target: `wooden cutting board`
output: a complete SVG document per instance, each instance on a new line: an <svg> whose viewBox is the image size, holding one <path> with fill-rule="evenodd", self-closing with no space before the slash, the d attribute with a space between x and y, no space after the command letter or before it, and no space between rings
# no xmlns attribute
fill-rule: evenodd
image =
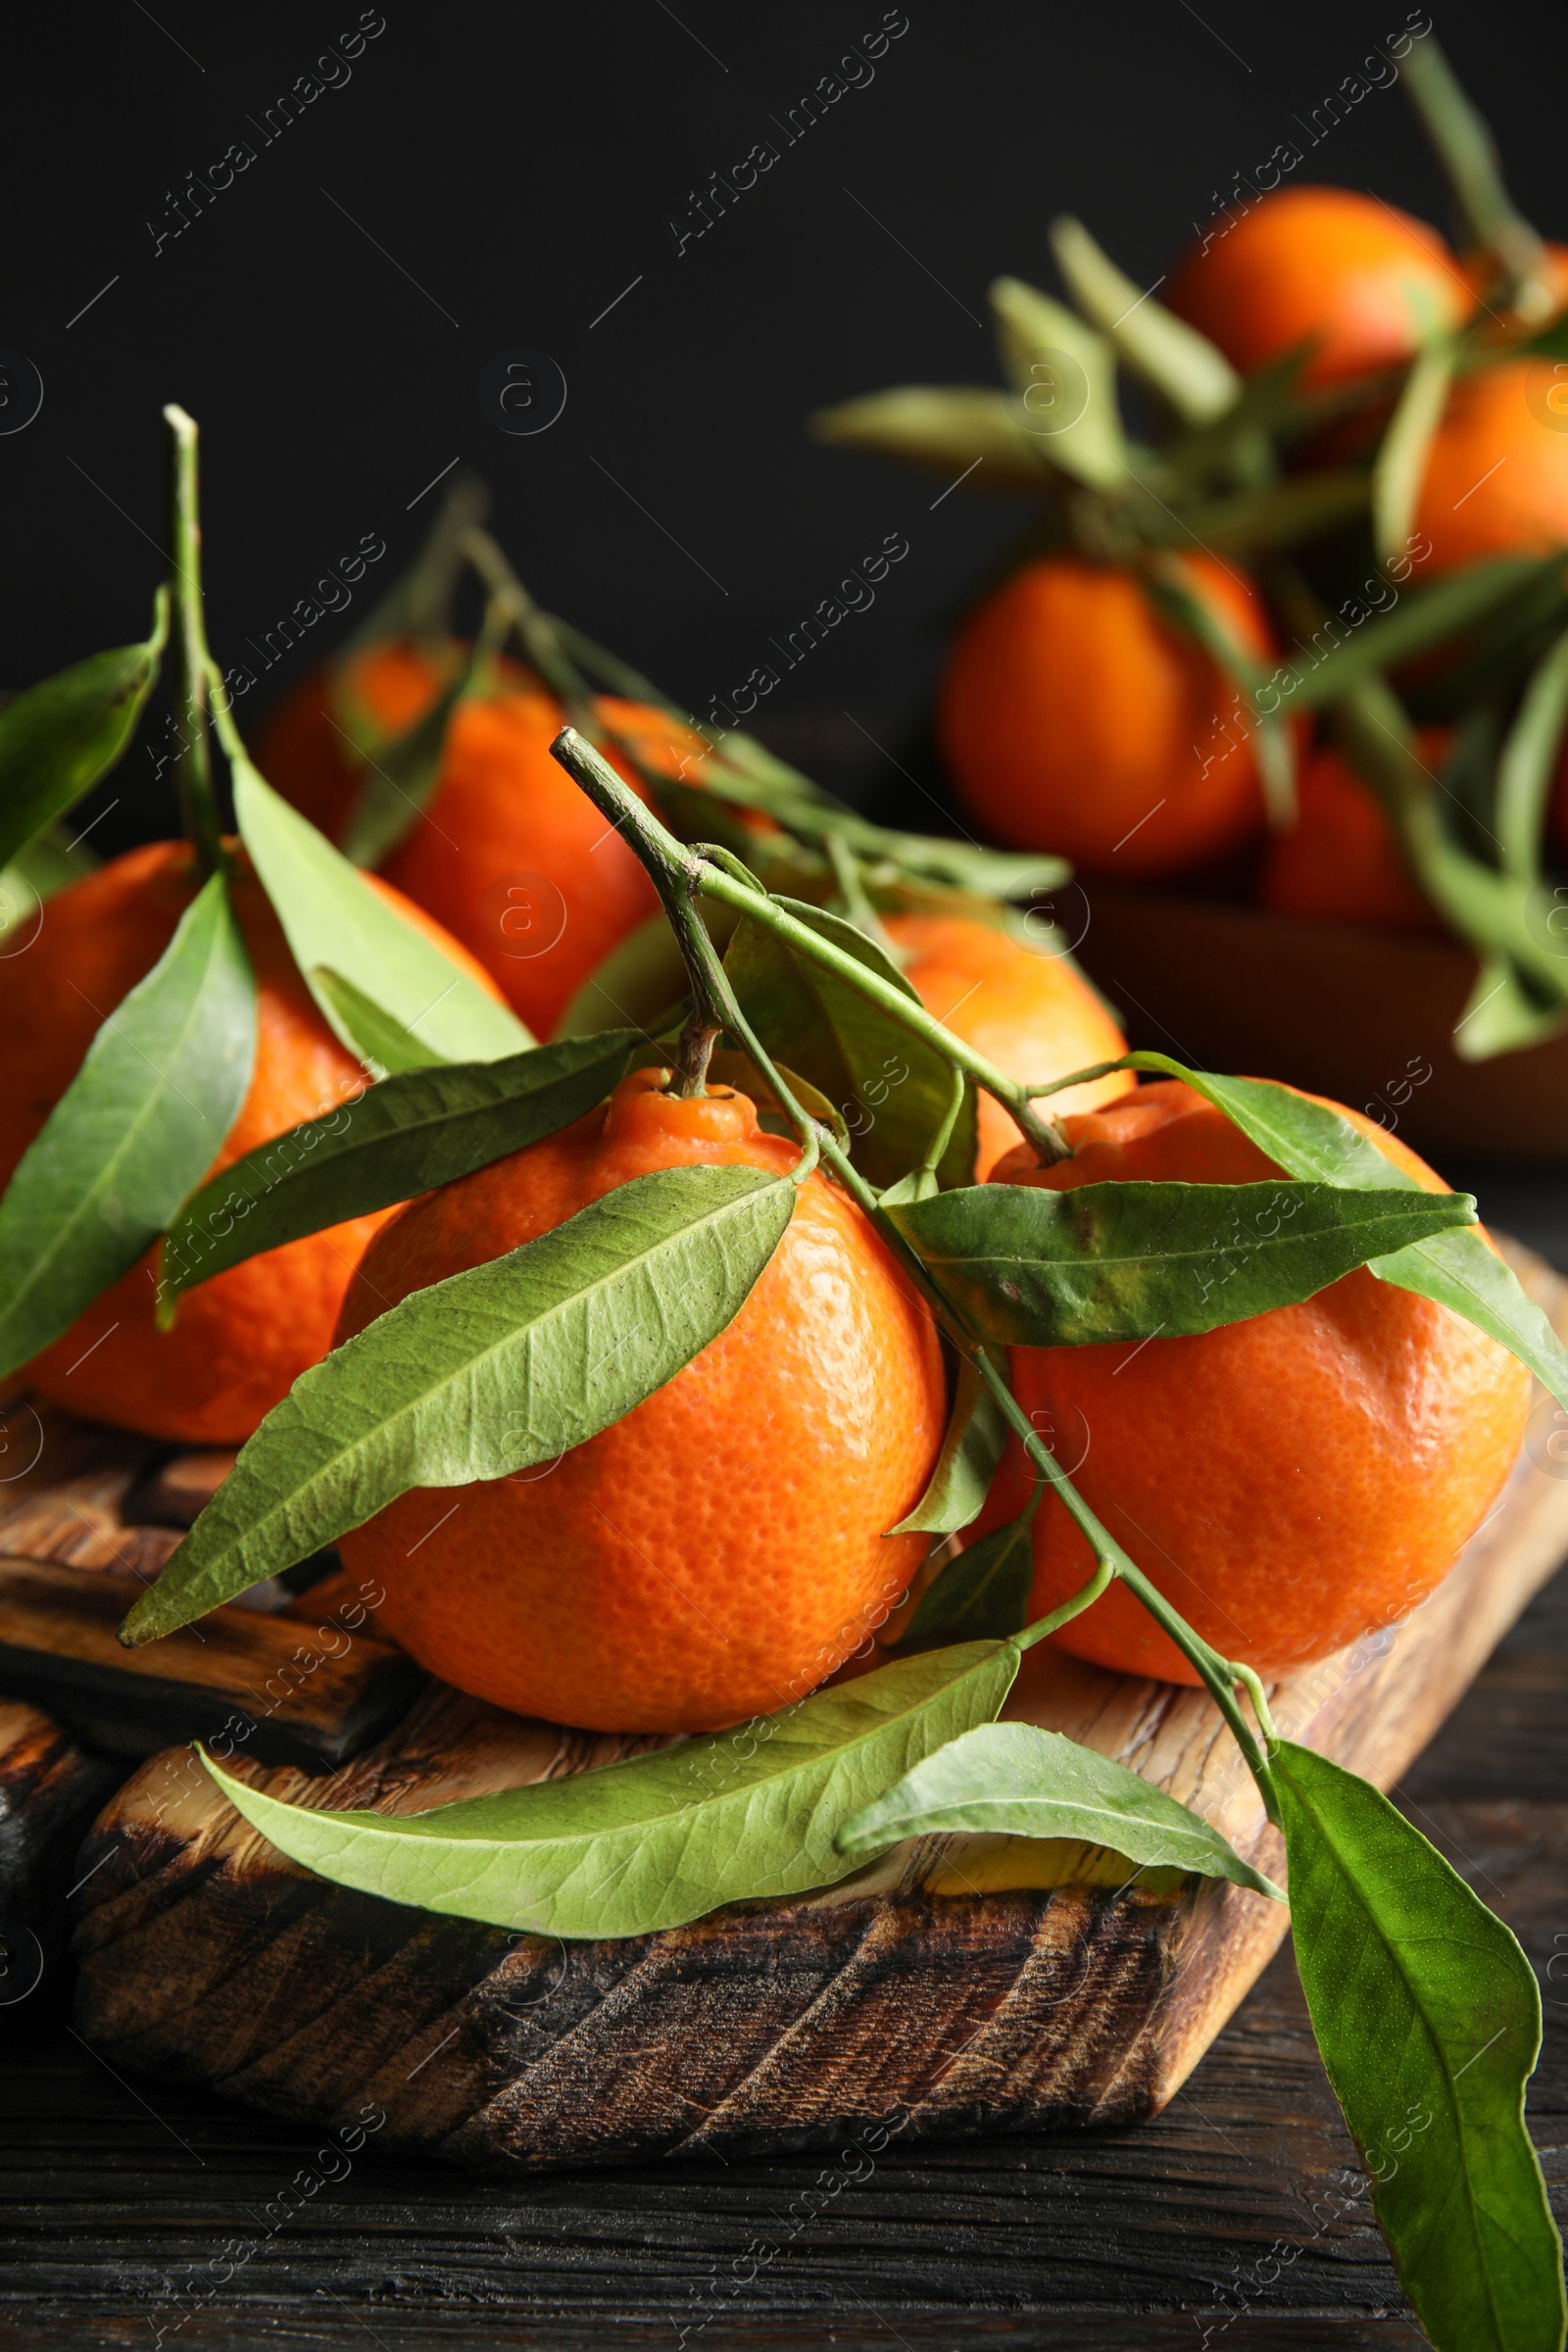
<svg viewBox="0 0 1568 2352"><path fill-rule="evenodd" d="M418 1912L336 1887L289 1863L238 1819L185 1744L143 1762L100 1814L74 1868L78 2029L117 2068L195 2083L325 2129L376 2126L377 2142L482 2167L544 2167L691 2153L748 2153L1144 2118L1170 2098L1285 1935L1285 1911L1238 1887L1135 1868L1103 1850L1060 1841L946 1838L897 1849L834 1888L800 1900L740 1905L680 1931L624 1941L565 1943ZM1568 1483L1547 1446L1556 1408L1544 1398L1506 1493L1446 1582L1412 1619L1273 1688L1280 1727L1387 1787L1423 1747L1498 1640L1568 1548ZM1216 1712L1202 1693L1110 1675L1049 1648L1031 1652L1005 1712L1078 1737L1194 1805L1273 1875L1281 1848ZM603 1762L637 1743L524 1722L433 1684L395 1727L332 1772L241 1765L271 1791L308 1802L406 1812ZM1568 1284L1515 1252L1528 1286L1568 1332ZM0 1514L0 1547L17 1546L16 1522ZM51 1525L47 1494L34 1499L37 1528ZM320 1610L323 1586L291 1608Z"/></svg>

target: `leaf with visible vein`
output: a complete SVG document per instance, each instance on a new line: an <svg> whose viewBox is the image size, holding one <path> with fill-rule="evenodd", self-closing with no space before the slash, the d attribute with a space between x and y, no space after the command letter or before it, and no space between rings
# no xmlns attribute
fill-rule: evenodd
<svg viewBox="0 0 1568 2352"><path fill-rule="evenodd" d="M8 1371L31 1359L142 1256L177 1204L214 1162L251 1085L256 1040L255 984L222 877L213 876L189 905L160 961L103 1020L80 1067L20 1163L0 1205L0 1367Z"/></svg>
<svg viewBox="0 0 1568 2352"><path fill-rule="evenodd" d="M992 1182L894 1207L888 1213L977 1335L990 1343L1038 1347L1071 1346L1200 1333L1309 1298L1365 1262L1475 1218L1470 1197L1275 1181L1242 1185L1109 1181L1060 1191Z"/></svg>
<svg viewBox="0 0 1568 2352"><path fill-rule="evenodd" d="M146 641L91 656L15 697L0 712L0 868L117 763L127 746L158 672L168 626L168 595L159 589L153 632Z"/></svg>
<svg viewBox="0 0 1568 2352"><path fill-rule="evenodd" d="M795 1185L753 1167L687 1165L638 1177L607 1194L551 1231L496 1259L411 1294L303 1375L241 1450L234 1468L121 1630L129 1644L155 1639L328 1544L415 1487L453 1487L506 1476L573 1447L612 1425L676 1374L734 1319L772 1255L793 1212Z"/></svg>
<svg viewBox="0 0 1568 2352"><path fill-rule="evenodd" d="M1373 2202L1406 2295L1439 2352L1560 2352L1564 2328L1561 2248L1524 2118L1524 2093L1541 2042L1541 2001L1533 1971L1513 1936L1383 1794L1325 1757L1285 1740L1269 1756L1287 1845L1296 1955L1316 2039L1337 2096L1373 2177Z"/></svg>
<svg viewBox="0 0 1568 2352"><path fill-rule="evenodd" d="M997 1714L1016 1674L1019 1651L1006 1642L968 1644L900 1660L742 1726L585 1773L395 1818L368 1811L324 1812L283 1803L207 1764L241 1814L291 1858L340 1885L438 1912L563 1937L626 1937L677 1927L732 1901L785 1896L838 1882L859 1865L834 1844L840 1828L877 1793L945 1742Z"/></svg>
<svg viewBox="0 0 1568 2352"><path fill-rule="evenodd" d="M493 1062L443 1065L389 1078L330 1112L273 1139L223 1169L188 1200L168 1228L162 1256L167 1287L176 1295L262 1251L401 1201L464 1176L563 1128L601 1102L624 1073L641 1035L624 1030L537 1049Z"/></svg>
<svg viewBox="0 0 1568 2352"><path fill-rule="evenodd" d="M321 985L322 969L338 974L396 1026L413 1032L433 1059L458 1061L494 1058L518 1052L534 1042L521 1022L410 921L304 817L277 795L248 760L238 758L232 762L236 815L242 838L313 995L340 1040L356 1055L374 1054L374 1041L358 1037L344 1011L349 1000Z"/></svg>
<svg viewBox="0 0 1568 2352"><path fill-rule="evenodd" d="M839 1832L840 1850L859 1856L915 1836L962 1833L1083 1840L1111 1850L1146 1868L1166 1867L1226 1880L1281 1900L1280 1891L1204 1820L1125 1766L1059 1734L1021 1723L993 1723L958 1738L921 1763Z"/></svg>

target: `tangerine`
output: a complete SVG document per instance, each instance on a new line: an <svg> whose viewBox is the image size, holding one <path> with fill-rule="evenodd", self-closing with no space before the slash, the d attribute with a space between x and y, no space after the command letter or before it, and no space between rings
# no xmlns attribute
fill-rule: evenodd
<svg viewBox="0 0 1568 2352"><path fill-rule="evenodd" d="M1054 556L1025 564L968 617L951 649L937 706L939 738L965 806L991 837L1011 846L1059 853L1088 873L1135 878L1165 874L1234 849L1261 827L1263 807L1250 739L1225 720L1237 695L1210 657L1168 625L1133 574L1078 556ZM1274 661L1273 643L1260 601L1244 576L1204 555L1185 560L1196 588L1221 612L1235 639L1261 663Z"/></svg>
<svg viewBox="0 0 1568 2352"><path fill-rule="evenodd" d="M174 1328L160 1332L155 1321L158 1273L155 1250L120 1279L27 1368L33 1391L70 1411L176 1443L221 1446L242 1443L305 1369L325 1353L340 1307L366 1245L389 1210L341 1223L240 1263L181 1297ZM78 1068L100 1023L161 957L195 891L193 853L184 842L160 842L136 848L50 897L32 946L0 962L0 1184L6 1184ZM272 908L255 876L243 871L233 885L233 902L257 982L257 1048L251 1085L210 1174L298 1124L358 1097L365 1071L333 1035L309 995ZM417 909L378 883L403 914L487 988L488 978Z"/></svg>
<svg viewBox="0 0 1568 2352"><path fill-rule="evenodd" d="M940 1348L932 1321L864 1214L820 1173L803 1182L781 1245L733 1323L671 1380L615 1423L549 1466L449 1492L412 1491L340 1542L345 1562L381 1582L378 1620L431 1672L495 1704L576 1726L632 1731L691 1731L720 1727L800 1699L871 1635L918 1567L926 1539L883 1536L918 1499L941 1445L946 1404ZM666 1072L642 1069L570 1128L412 1202L374 1239L338 1329L342 1341L412 1292L519 1247L634 1177L686 1164L746 1165L782 1175L798 1157L795 1145L762 1132L747 1097L722 1092L686 1100L662 1092Z"/></svg>
<svg viewBox="0 0 1568 2352"><path fill-rule="evenodd" d="M964 917L906 913L883 916L884 928L904 959L904 971L929 1011L1010 1078L1045 1082L1126 1054L1126 1041L1100 998L1065 957L1032 951L1004 930ZM975 1181L984 1182L1000 1159L1023 1139L1013 1117L983 1089L978 1096L978 1145ZM1118 1072L1049 1098L1045 1106L1053 1115L1089 1108L1115 1098L1137 1084L1132 1072Z"/></svg>
<svg viewBox="0 0 1568 2352"><path fill-rule="evenodd" d="M1015 1395L1100 1518L1190 1624L1224 1655L1272 1674L1298 1667L1408 1614L1442 1579L1492 1507L1523 1440L1531 1376L1505 1348L1443 1306L1380 1280L1363 1266L1310 1298L1200 1335L1011 1352ZM1183 1083L1166 1081L1066 1122L1076 1156L1046 1169L1023 1148L1003 1163L994 1180L1063 1190L1105 1179L1246 1184L1282 1173L1237 1127ZM1054 1638L1066 1649L1112 1669L1194 1683L1196 1673L1128 1589L1118 1584ZM1047 1612L1089 1581L1093 1555L1059 1499L1047 1493L1034 1519L1031 1618ZM976 1532L1015 1516L1028 1494L1030 1470L1014 1442ZM1427 1192L1448 1189L1413 1152L1361 1115L1332 1104Z"/></svg>
<svg viewBox="0 0 1568 2352"><path fill-rule="evenodd" d="M1171 309L1206 335L1243 373L1252 373L1310 340L1314 346L1299 378L1309 388L1336 383L1410 359L1434 329L1458 325L1471 309L1474 295L1439 232L1380 200L1341 188L1305 185L1269 194L1180 265L1168 301Z"/></svg>
<svg viewBox="0 0 1568 2352"><path fill-rule="evenodd" d="M1403 930L1442 930L1444 921L1411 877L1395 831L1374 792L1336 748L1320 746L1302 765L1298 781L1298 812L1293 826L1271 838L1260 880L1261 903L1273 912L1309 919L1365 924ZM1420 755L1429 767L1436 768L1452 737L1450 728L1425 728L1418 731Z"/></svg>
<svg viewBox="0 0 1568 2352"><path fill-rule="evenodd" d="M1431 445L1414 520L1431 545L1429 561L1434 575L1490 558L1514 555L1548 555L1568 545L1568 375L1550 359L1516 359L1478 368L1455 382Z"/></svg>
<svg viewBox="0 0 1568 2352"><path fill-rule="evenodd" d="M525 672L506 662L491 692L465 697L453 712L436 788L423 811L380 864L387 880L431 913L480 960L516 1013L542 1038L550 1035L574 993L617 943L658 909L657 894L632 851L551 756L549 747L567 717L562 705ZM279 789L331 838L341 840L363 772L332 711L327 674L318 670L285 700L258 733L257 762ZM396 639L350 656L339 691L362 709L370 730L393 736L415 723L454 673L461 648ZM600 717L626 728L653 762L698 760L706 745L652 707L605 697L594 704ZM611 751L612 763L634 789L643 790L628 760Z"/></svg>

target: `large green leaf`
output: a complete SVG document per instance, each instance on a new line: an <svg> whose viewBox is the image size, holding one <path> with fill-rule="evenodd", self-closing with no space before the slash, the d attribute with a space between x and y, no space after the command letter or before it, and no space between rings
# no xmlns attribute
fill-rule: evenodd
<svg viewBox="0 0 1568 2352"><path fill-rule="evenodd" d="M902 1781L843 1827L838 1841L842 1851L859 1856L911 1837L959 1832L1082 1840L1110 1849L1147 1868L1166 1867L1230 1881L1277 1898L1280 1891L1205 1821L1127 1767L1059 1734L1021 1723L990 1723L962 1736L912 1768Z"/></svg>
<svg viewBox="0 0 1568 2352"><path fill-rule="evenodd" d="M1273 1159L1298 1179L1368 1189L1416 1190L1415 1182L1340 1112L1277 1083L1198 1072L1160 1054L1139 1053L1106 1067L1131 1067L1177 1077L1217 1105ZM1448 1230L1369 1263L1372 1274L1446 1305L1510 1348L1564 1406L1568 1406L1568 1353L1544 1312L1527 1298L1510 1270L1488 1245L1480 1228Z"/></svg>
<svg viewBox="0 0 1568 2352"><path fill-rule="evenodd" d="M250 1086L256 1042L255 985L223 879L214 875L187 907L161 960L102 1021L82 1064L15 1172L0 1207L0 1365L7 1372L36 1355L144 1253L177 1204L215 1160Z"/></svg>
<svg viewBox="0 0 1568 2352"><path fill-rule="evenodd" d="M858 398L814 415L809 422L813 437L824 442L871 450L955 477L970 468L976 485L993 488L1039 490L1053 479L1044 442L1025 429L1020 404L1000 391L976 386L905 386Z"/></svg>
<svg viewBox="0 0 1568 2352"><path fill-rule="evenodd" d="M168 596L159 590L150 639L90 657L15 697L0 712L0 868L115 765L126 748L158 672L168 628Z"/></svg>
<svg viewBox="0 0 1568 2352"><path fill-rule="evenodd" d="M1113 489L1126 484L1128 455L1116 404L1114 358L1110 344L1072 311L1017 278L1002 277L990 287L990 300L1002 363L1024 412L1024 423L1046 461L1078 481L1097 489Z"/></svg>
<svg viewBox="0 0 1568 2352"><path fill-rule="evenodd" d="M1191 424L1208 422L1233 407L1244 381L1216 346L1121 272L1079 220L1063 215L1051 224L1052 248L1066 284L1082 310L1131 367L1167 399L1179 416Z"/></svg>
<svg viewBox="0 0 1568 2352"><path fill-rule="evenodd" d="M1454 369L1456 351L1452 338L1441 335L1430 342L1413 364L1379 449L1371 484L1374 546L1380 562L1386 563L1402 555L1412 533L1431 448L1446 403Z"/></svg>
<svg viewBox="0 0 1568 2352"><path fill-rule="evenodd" d="M334 1541L409 1490L492 1480L563 1453L618 1420L675 1374L733 1320L772 1254L794 1209L794 1183L750 1167L691 1165L635 1178L509 1254L413 1293L301 1377L242 1449L234 1469L126 1621L122 1637L132 1643L157 1638Z"/></svg>
<svg viewBox="0 0 1568 2352"><path fill-rule="evenodd" d="M677 1927L731 1901L787 1895L837 1882L858 1865L834 1844L839 1830L877 1793L943 1743L997 1714L1014 1678L1020 1652L1004 1642L969 1644L901 1660L743 1726L585 1773L395 1818L367 1811L325 1812L286 1804L208 1765L237 1810L286 1854L338 1884L434 1911L563 1937L626 1937Z"/></svg>
<svg viewBox="0 0 1568 2352"><path fill-rule="evenodd" d="M601 1102L625 1072L639 1033L624 1030L542 1048L493 1062L434 1067L389 1078L332 1112L293 1128L231 1164L190 1198L169 1227L162 1253L166 1286L175 1295L258 1253L332 1225L394 1204L468 1173L559 1130Z"/></svg>
<svg viewBox="0 0 1568 2352"><path fill-rule="evenodd" d="M940 1455L926 1489L913 1510L888 1533L895 1536L909 1533L952 1534L969 1525L981 1510L1004 1446L1006 1426L1001 1410L971 1358L964 1356L960 1362L954 1406Z"/></svg>
<svg viewBox="0 0 1568 2352"><path fill-rule="evenodd" d="M953 1101L953 1077L946 1058L855 986L792 947L771 930L748 919L739 924L726 957L726 969L745 1016L769 1054L799 1070L840 1107L852 1133L856 1159L872 1184L891 1185L920 1159ZM786 910L918 1004L917 994L880 948L845 919L804 903L782 899ZM946 1182L963 1182L972 1169L975 1146L974 1106L970 1088L941 1169Z"/></svg>
<svg viewBox="0 0 1568 2352"><path fill-rule="evenodd" d="M297 962L330 1025L351 1053L373 1053L373 1041L358 1038L344 1017L344 997L321 986L321 969L337 974L428 1047L432 1058L454 1061L491 1059L517 1053L534 1042L521 1022L400 914L319 832L276 794L247 760L233 760L235 809L241 837L282 925Z"/></svg>
<svg viewBox="0 0 1568 2352"><path fill-rule="evenodd" d="M1469 1196L1276 1181L1245 1185L1103 1182L1061 1191L1003 1183L964 1188L887 1211L979 1338L1000 1345L1057 1347L1201 1333L1312 1296L1362 1263L1475 1218Z"/></svg>
<svg viewBox="0 0 1568 2352"><path fill-rule="evenodd" d="M1406 2293L1437 2352L1559 2352L1565 2328L1560 2248L1523 2115L1524 2089L1540 2050L1541 2003L1535 1977L1515 1938L1386 1797L1343 1768L1292 1742L1281 1742L1269 1759L1287 1843L1296 1954L1316 2038L1338 2098L1372 2175L1374 2205Z"/></svg>

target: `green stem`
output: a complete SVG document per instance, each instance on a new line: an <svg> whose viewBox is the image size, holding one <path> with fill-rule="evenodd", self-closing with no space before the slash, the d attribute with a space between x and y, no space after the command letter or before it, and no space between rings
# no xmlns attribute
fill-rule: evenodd
<svg viewBox="0 0 1568 2352"><path fill-rule="evenodd" d="M857 858L840 831L829 831L824 844L848 918L897 961L897 954L873 905L866 894Z"/></svg>
<svg viewBox="0 0 1568 2352"><path fill-rule="evenodd" d="M568 726L557 738L551 750L608 819L625 834L663 895L667 895L660 874L680 877L688 889L699 891L768 928L803 955L845 979L946 1058L967 1072L1008 1109L1045 1166L1072 1155L1059 1127L1033 1111L1030 1087L1007 1077L978 1052L949 1031L916 1001L795 917L752 882L744 882L703 857L684 849L578 733Z"/></svg>
<svg viewBox="0 0 1568 2352"><path fill-rule="evenodd" d="M1455 206L1470 236L1496 259L1508 280L1515 309L1532 324L1548 317L1551 308L1549 260L1543 239L1513 205L1502 179L1497 153L1488 124L1461 87L1437 40L1428 32L1404 60L1407 88L1419 120L1448 180Z"/></svg>
<svg viewBox="0 0 1568 2352"><path fill-rule="evenodd" d="M184 739L175 773L184 832L195 850L199 876L203 880L225 865L216 805L208 722L210 655L206 643L202 605L196 424L182 409L172 403L163 412L169 430L169 523L172 545L174 616L172 636L172 679L177 716Z"/></svg>

